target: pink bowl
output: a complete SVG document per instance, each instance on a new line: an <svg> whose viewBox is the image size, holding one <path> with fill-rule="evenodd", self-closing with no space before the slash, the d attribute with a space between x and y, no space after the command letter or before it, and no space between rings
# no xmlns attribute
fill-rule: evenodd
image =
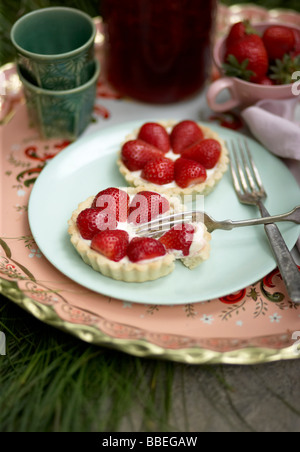
<svg viewBox="0 0 300 452"><path fill-rule="evenodd" d="M235 77L228 77L224 76L210 85L207 94L207 101L209 106L213 111L220 112L225 112L237 107L242 109L254 104L259 101L265 99L270 99L275 100L292 98L299 94L293 89L294 84L270 86L261 85L245 81ZM213 55L214 61L221 73L223 72L222 63L223 65L226 48L226 37L222 37L216 44L214 48ZM264 22L253 26L257 31L263 34L266 28L272 25L283 25L296 30L300 31L300 28L293 25L282 24L271 22ZM217 98L222 91L228 89L232 97L230 99L222 103L217 102Z"/></svg>

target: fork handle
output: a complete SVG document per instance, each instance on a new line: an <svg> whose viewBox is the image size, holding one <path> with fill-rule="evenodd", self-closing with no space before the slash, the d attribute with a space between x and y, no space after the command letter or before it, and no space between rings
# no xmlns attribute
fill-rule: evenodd
<svg viewBox="0 0 300 452"><path fill-rule="evenodd" d="M300 303L300 272L288 248L278 228L275 224L269 224L265 226L265 230L274 253L278 266L287 289L289 295L292 301L296 303ZM265 207L262 202L258 202L258 206L260 210L262 217L270 216L269 213Z"/></svg>
<svg viewBox="0 0 300 452"><path fill-rule="evenodd" d="M252 219L240 221L224 220L226 221L217 221L212 225L209 224L209 226L212 226L212 230L218 229L229 230L239 227L253 226L260 225L265 224L263 225L274 223L286 221L287 222L293 222L300 225L300 205L292 211L288 213L274 216L264 216L258 219Z"/></svg>

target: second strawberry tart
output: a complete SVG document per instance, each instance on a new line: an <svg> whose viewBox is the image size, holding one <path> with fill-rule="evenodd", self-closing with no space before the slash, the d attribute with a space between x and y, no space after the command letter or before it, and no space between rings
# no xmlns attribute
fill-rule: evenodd
<svg viewBox="0 0 300 452"><path fill-rule="evenodd" d="M119 170L129 185L136 187L144 186L148 190L177 195L193 195L197 194L206 195L212 192L227 170L229 161L227 149L224 142L217 133L208 127L190 120L178 122L171 121L150 122L146 123L139 129L134 131L127 136L122 146L118 161Z"/></svg>

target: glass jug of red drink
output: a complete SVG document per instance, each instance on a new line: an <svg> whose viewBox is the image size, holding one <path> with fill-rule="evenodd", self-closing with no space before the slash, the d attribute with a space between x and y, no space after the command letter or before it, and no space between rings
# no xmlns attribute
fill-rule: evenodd
<svg viewBox="0 0 300 452"><path fill-rule="evenodd" d="M201 90L209 76L211 68L211 44L216 12L216 0L102 0L102 12L104 20L106 37L106 53L107 75L108 79L120 93L142 101L153 103L172 103L190 97Z"/></svg>

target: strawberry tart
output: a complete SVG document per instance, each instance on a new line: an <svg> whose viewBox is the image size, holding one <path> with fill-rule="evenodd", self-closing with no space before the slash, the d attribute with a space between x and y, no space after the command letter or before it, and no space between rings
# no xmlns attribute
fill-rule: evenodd
<svg viewBox="0 0 300 452"><path fill-rule="evenodd" d="M137 228L147 222L173 213L182 212L184 208L179 197L152 192L142 187L138 188L117 188L113 187L102 191L79 205L77 210L73 212L68 231L73 245L86 264L106 276L118 280L129 282L141 282L155 280L171 273L174 269L176 259L180 260L186 267L193 269L209 258L211 237L203 223L180 224L172 228L156 239L148 237L142 237L138 235Z"/></svg>
<svg viewBox="0 0 300 452"><path fill-rule="evenodd" d="M178 123L171 121L151 122L146 123L139 129L134 131L126 137L121 149L118 161L119 170L129 184L134 187L145 186L147 190L176 195L192 195L197 194L208 195L222 178L228 167L229 160L228 153L224 142L219 135L208 127L190 120L185 120Z"/></svg>

